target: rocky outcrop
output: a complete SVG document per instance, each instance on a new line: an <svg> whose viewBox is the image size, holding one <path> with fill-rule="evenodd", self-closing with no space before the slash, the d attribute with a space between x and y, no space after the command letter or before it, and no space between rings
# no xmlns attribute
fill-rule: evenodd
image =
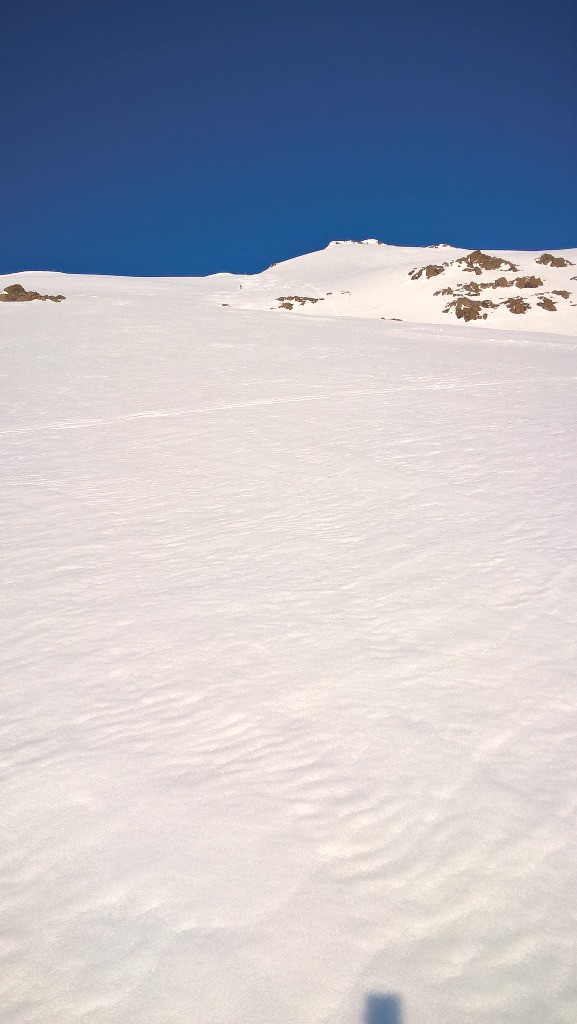
<svg viewBox="0 0 577 1024"><path fill-rule="evenodd" d="M465 296L461 296L450 303L445 307L444 312L449 312L454 309L456 317L467 322L474 320L487 319L488 314L484 310L490 308L497 308L497 305L490 300L477 300L469 298Z"/></svg>
<svg viewBox="0 0 577 1024"><path fill-rule="evenodd" d="M409 273L412 280L418 280L424 273L427 279L433 278L444 272L445 265L428 265L422 268L416 268Z"/></svg>
<svg viewBox="0 0 577 1024"><path fill-rule="evenodd" d="M466 322L488 318L487 309L496 309L500 306L505 306L513 315L521 315L531 308L530 303L520 295L512 296L500 303L496 303L488 299L477 299L462 295L456 298L446 306L443 312L447 313L454 311L457 318ZM556 306L549 297L542 296L539 305L548 310L555 310Z"/></svg>
<svg viewBox="0 0 577 1024"><path fill-rule="evenodd" d="M316 297L300 296L294 295L296 296L285 296L277 297L277 301L281 304L281 308L288 308L292 309L295 303L303 306L308 303L314 304L320 301L324 301L324 297Z"/></svg>
<svg viewBox="0 0 577 1024"><path fill-rule="evenodd" d="M65 295L43 295L36 291L27 291L21 284L14 284L6 287L3 293L0 293L0 301L5 302L27 302L36 300L45 301L59 302L65 299Z"/></svg>
<svg viewBox="0 0 577 1024"><path fill-rule="evenodd" d="M538 264L552 266L550 267L558 268L574 266L572 262L563 257L555 257L553 254L544 252L536 261Z"/></svg>
<svg viewBox="0 0 577 1024"><path fill-rule="evenodd" d="M545 310L550 311L556 311L557 308L553 300L546 296L543 296L537 305Z"/></svg>
<svg viewBox="0 0 577 1024"><path fill-rule="evenodd" d="M535 276L516 277L514 284L519 288L535 288L543 286L543 281L539 278Z"/></svg>
<svg viewBox="0 0 577 1024"><path fill-rule="evenodd" d="M454 261L455 265L462 267L465 271L474 273L479 275L486 270L494 270L503 269L512 272L517 272L519 268L509 261L483 253L481 250L476 250L463 257L459 258Z"/></svg>
<svg viewBox="0 0 577 1024"><path fill-rule="evenodd" d="M504 301L503 305L507 307L512 314L523 314L530 308L530 304L521 296L514 296Z"/></svg>
<svg viewBox="0 0 577 1024"><path fill-rule="evenodd" d="M517 273L519 268L508 260L486 254L479 250L475 250L455 260L439 265L432 264L419 268L414 268L408 273L412 280L418 280L424 275L428 279L443 273L448 268L455 267L476 275L481 275L484 271L497 270L504 270Z"/></svg>

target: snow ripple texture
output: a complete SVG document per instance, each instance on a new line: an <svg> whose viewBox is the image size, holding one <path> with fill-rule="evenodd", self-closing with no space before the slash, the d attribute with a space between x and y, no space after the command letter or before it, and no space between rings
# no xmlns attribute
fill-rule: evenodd
<svg viewBox="0 0 577 1024"><path fill-rule="evenodd" d="M60 279L67 303L1 309L2 645L0 904L0 1017L12 1024L353 1024L362 1022L369 993L396 994L405 1024L573 1024L577 1018L576 921L577 864L576 553L577 360L575 338L320 318L284 318L269 312L221 309L177 283Z"/></svg>

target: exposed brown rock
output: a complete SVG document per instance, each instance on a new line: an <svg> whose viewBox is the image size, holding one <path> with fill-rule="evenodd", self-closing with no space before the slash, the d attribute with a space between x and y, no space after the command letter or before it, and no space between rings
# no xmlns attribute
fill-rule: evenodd
<svg viewBox="0 0 577 1024"><path fill-rule="evenodd" d="M14 284L6 287L3 293L0 293L0 301L7 302L27 302L35 300L59 302L65 299L65 295L42 295L36 291L27 291L21 284Z"/></svg>
<svg viewBox="0 0 577 1024"><path fill-rule="evenodd" d="M552 294L557 295L565 299L569 299L571 294L568 290L554 290Z"/></svg>
<svg viewBox="0 0 577 1024"><path fill-rule="evenodd" d="M478 283L479 282L471 281L460 286L463 293L472 296L478 296L483 286Z"/></svg>
<svg viewBox="0 0 577 1024"><path fill-rule="evenodd" d="M530 304L522 296L512 296L504 301L502 304L506 306L512 314L523 314L530 308Z"/></svg>
<svg viewBox="0 0 577 1024"><path fill-rule="evenodd" d="M470 281L458 285L462 293L467 295L476 296L480 294L482 290L489 289L493 289L509 287L514 287L515 280L509 280L504 276L491 281L486 282Z"/></svg>
<svg viewBox="0 0 577 1024"><path fill-rule="evenodd" d="M485 270L490 270L505 269L511 272L517 272L519 268L510 262L506 260L486 254L479 250L474 250L466 256L456 259L455 264L463 265L464 270L479 275Z"/></svg>
<svg viewBox="0 0 577 1024"><path fill-rule="evenodd" d="M575 266L572 262L563 257L556 257L549 253L544 253L535 261L539 264L546 265L556 268Z"/></svg>
<svg viewBox="0 0 577 1024"><path fill-rule="evenodd" d="M462 296L454 300L445 307L444 312L449 312L454 308L457 319L464 319L466 323L473 320L486 319L488 315L486 312L482 312L483 309L492 308L497 308L497 305L490 300L477 300Z"/></svg>
<svg viewBox="0 0 577 1024"><path fill-rule="evenodd" d="M307 303L311 303L314 304L320 301L324 301L323 297L292 296L284 296L280 297L277 297L277 301L284 305L286 303L297 303L303 306Z"/></svg>
<svg viewBox="0 0 577 1024"><path fill-rule="evenodd" d="M492 281L484 282L470 281L460 285L459 286L465 294L472 295L479 295L482 290L513 287L515 283L514 279L509 280L503 276Z"/></svg>
<svg viewBox="0 0 577 1024"><path fill-rule="evenodd" d="M537 305L544 309L548 311L556 311L557 308L554 302L547 296L543 296Z"/></svg>
<svg viewBox="0 0 577 1024"><path fill-rule="evenodd" d="M527 276L523 277L519 277L515 279L515 285L520 288L534 288L543 286L543 281L539 278L535 276Z"/></svg>
<svg viewBox="0 0 577 1024"><path fill-rule="evenodd" d="M428 265L419 269L415 268L409 275L413 281L420 278L424 272L427 279L433 278L444 272L445 266L435 265Z"/></svg>
<svg viewBox="0 0 577 1024"><path fill-rule="evenodd" d="M15 284L6 287L3 294L0 294L0 300L7 302L20 302L31 301L40 297L39 293L35 291L27 291L21 284Z"/></svg>
<svg viewBox="0 0 577 1024"><path fill-rule="evenodd" d="M292 302L290 302L286 301L281 303L279 308L283 308L288 310L292 310L294 305Z"/></svg>
<svg viewBox="0 0 577 1024"><path fill-rule="evenodd" d="M439 290L434 293L435 296L444 295L452 295L454 294L454 290L450 287L446 287L446 288Z"/></svg>

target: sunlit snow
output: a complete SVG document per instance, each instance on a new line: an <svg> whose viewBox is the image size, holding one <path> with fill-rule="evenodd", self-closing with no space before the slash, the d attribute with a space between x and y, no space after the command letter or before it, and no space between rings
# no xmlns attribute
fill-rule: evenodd
<svg viewBox="0 0 577 1024"><path fill-rule="evenodd" d="M576 558L577 332L560 333L545 312L527 334L509 313L481 325L389 323L367 310L273 310L262 299L267 279L221 276L195 281L74 277L37 273L2 278L66 296L66 302L0 305L2 505L2 788L0 878L0 1016L14 1024L360 1024L371 993L397 996L404 1024L563 1024L577 1021L576 923L577 861ZM314 256L296 283L347 291ZM292 279L285 264L269 291L275 298Z"/></svg>

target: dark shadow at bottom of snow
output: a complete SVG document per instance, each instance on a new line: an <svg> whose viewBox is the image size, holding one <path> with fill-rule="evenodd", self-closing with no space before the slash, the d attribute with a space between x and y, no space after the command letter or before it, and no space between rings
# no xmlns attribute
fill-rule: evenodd
<svg viewBox="0 0 577 1024"><path fill-rule="evenodd" d="M364 1018L363 1024L402 1024L401 1003L400 999L394 995L369 994L366 999Z"/></svg>

